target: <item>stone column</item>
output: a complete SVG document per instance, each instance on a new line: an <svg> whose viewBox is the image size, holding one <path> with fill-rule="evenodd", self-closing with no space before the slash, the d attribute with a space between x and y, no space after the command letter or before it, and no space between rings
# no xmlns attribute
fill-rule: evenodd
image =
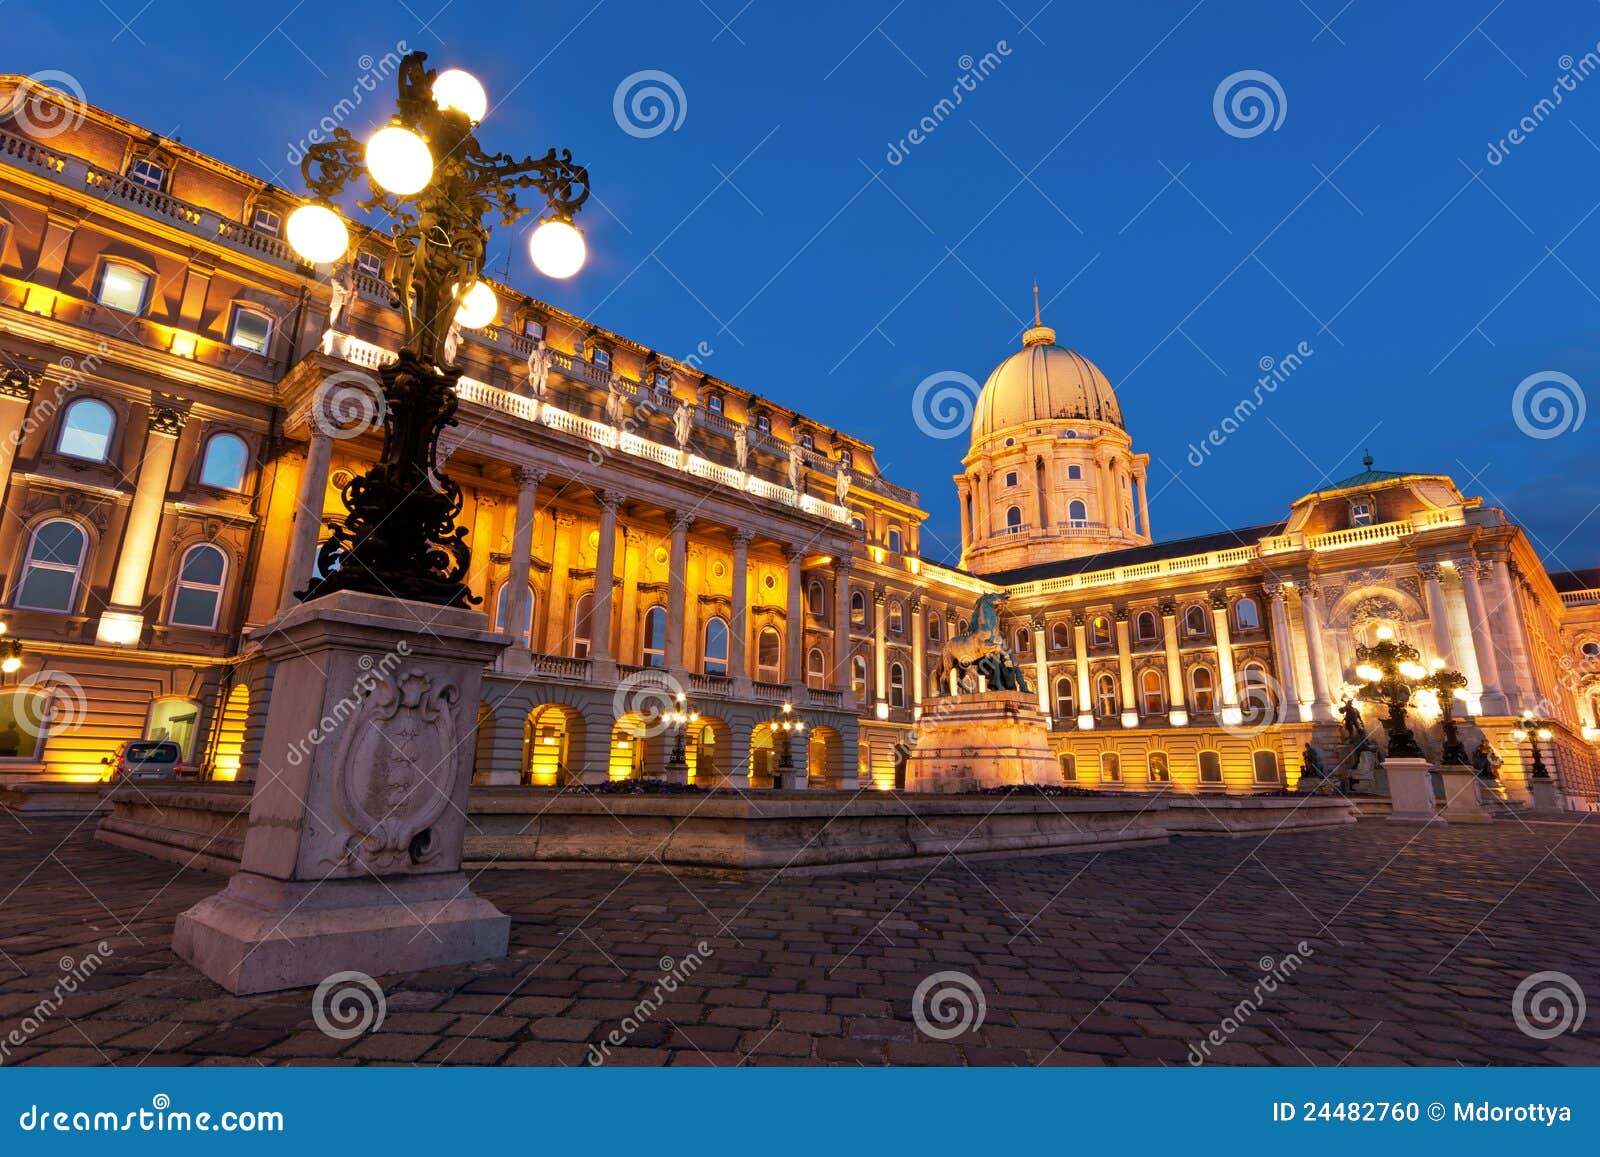
<svg viewBox="0 0 1600 1157"><path fill-rule="evenodd" d="M1117 646L1122 705L1121 722L1124 727L1138 727L1139 715L1133 673L1129 625L1129 612L1124 606L1114 610L1115 631Z"/></svg>
<svg viewBox="0 0 1600 1157"><path fill-rule="evenodd" d="M1086 629L1087 615L1081 610L1073 614L1076 676L1078 687L1078 727L1083 730L1092 729L1096 723L1091 692L1089 663L1087 653Z"/></svg>
<svg viewBox="0 0 1600 1157"><path fill-rule="evenodd" d="M1147 488L1147 472L1141 470L1137 478L1138 489L1141 533L1147 538L1154 538L1150 527Z"/></svg>
<svg viewBox="0 0 1600 1157"><path fill-rule="evenodd" d="M1418 573L1423 583L1428 610L1434 653L1452 668L1459 667L1454 654L1442 586L1442 568L1436 563L1427 563L1417 566ZM1424 655L1424 666L1434 657Z"/></svg>
<svg viewBox="0 0 1600 1157"><path fill-rule="evenodd" d="M1321 631L1320 613L1317 606L1318 586L1308 579L1298 583L1313 695L1311 709L1312 719L1316 721L1332 721L1334 717L1328 683Z"/></svg>
<svg viewBox="0 0 1600 1157"><path fill-rule="evenodd" d="M912 686L913 717L920 717L925 692L926 634L923 616L923 601L921 595L913 595L909 602L913 657Z"/></svg>
<svg viewBox="0 0 1600 1157"><path fill-rule="evenodd" d="M751 531L736 528L730 534L733 558L731 574L731 597L729 671L736 684L735 693L742 696L751 695L750 678L747 662L748 616L748 548L754 536Z"/></svg>
<svg viewBox="0 0 1600 1157"><path fill-rule="evenodd" d="M802 546L789 544L784 546L783 552L787 565L787 577L785 664L792 697L795 702L804 702L801 690L804 686L805 626L803 594L803 564L806 551Z"/></svg>
<svg viewBox="0 0 1600 1157"><path fill-rule="evenodd" d="M1189 719L1186 707L1186 691L1182 674L1176 620L1176 605L1172 602L1164 602L1160 605L1169 697L1169 723L1174 726L1185 726Z"/></svg>
<svg viewBox="0 0 1600 1157"><path fill-rule="evenodd" d="M531 571L532 541L536 509L536 491L546 475L544 471L516 465L511 472L518 489L515 508L504 625L510 625L508 633L515 642L506 650L502 663L505 670L522 673L530 668L531 645L534 637L532 629L525 643L520 637L521 626L528 616L530 604L529 580Z"/></svg>
<svg viewBox="0 0 1600 1157"><path fill-rule="evenodd" d="M1232 651L1226 596L1219 593L1209 596L1218 658L1218 680L1222 706L1219 715L1220 722L1231 725L1239 723L1242 717L1239 707L1239 690Z"/></svg>
<svg viewBox="0 0 1600 1157"><path fill-rule="evenodd" d="M1264 589L1269 601L1274 649L1274 660L1277 670L1284 704L1295 703L1301 720L1308 721L1310 714L1306 704L1299 700L1292 639L1286 607L1286 593L1281 583L1266 583Z"/></svg>
<svg viewBox="0 0 1600 1157"><path fill-rule="evenodd" d="M1521 651L1521 637L1515 623L1520 617L1520 607L1514 593L1507 556L1498 554L1486 561L1490 602L1495 604L1487 609L1496 627L1494 633L1503 643L1503 662L1500 666L1501 683L1508 703L1508 714L1520 712L1532 697L1533 683L1528 680L1525 653Z"/></svg>
<svg viewBox="0 0 1600 1157"><path fill-rule="evenodd" d="M847 705L854 705L854 700L850 672L850 576L852 559L842 556L834 564L833 630L834 646L834 685L842 690Z"/></svg>
<svg viewBox="0 0 1600 1157"><path fill-rule="evenodd" d="M0 367L0 499L7 493L12 464L24 434L24 428L30 405L38 386L37 378L19 369Z"/></svg>
<svg viewBox="0 0 1600 1157"><path fill-rule="evenodd" d="M873 593L873 627L876 716L882 720L888 716L886 613L887 591L879 585Z"/></svg>
<svg viewBox="0 0 1600 1157"><path fill-rule="evenodd" d="M144 627L143 608L153 554L163 515L177 441L188 415L158 405L149 412L149 433L131 502L108 605L98 623L96 641L103 646L138 644Z"/></svg>
<svg viewBox="0 0 1600 1157"><path fill-rule="evenodd" d="M643 566L642 558L647 546L645 534L637 529L623 527L624 552L622 582L621 618L617 656L620 662L635 663L640 652L638 637L639 623L637 577Z"/></svg>
<svg viewBox="0 0 1600 1157"><path fill-rule="evenodd" d="M970 486L965 484L958 487L958 504L960 509L961 545L964 550L970 548L973 538L971 522L971 507L972 499Z"/></svg>
<svg viewBox="0 0 1600 1157"><path fill-rule="evenodd" d="M1463 594L1482 683L1482 712L1491 715L1503 715L1509 713L1509 704L1500 684L1500 676L1492 629L1485 611L1484 599L1479 584L1480 576L1490 574L1488 565L1470 557L1458 561L1456 568L1461 578Z"/></svg>
<svg viewBox="0 0 1600 1157"><path fill-rule="evenodd" d="M1046 625L1043 617L1035 616L1029 622L1033 633L1035 677L1037 696L1041 714L1053 718L1053 707L1049 682L1049 674L1046 650L1045 629Z"/></svg>
<svg viewBox="0 0 1600 1157"><path fill-rule="evenodd" d="M668 582L668 613L665 666L670 671L680 672L684 670L683 650L686 604L688 530L695 520L695 515L685 512L678 512L673 515L671 525L671 547Z"/></svg>
<svg viewBox="0 0 1600 1157"><path fill-rule="evenodd" d="M1447 577L1453 576L1455 581L1442 584L1446 617L1456 668L1467 678L1466 705L1469 713L1476 716L1483 713L1482 699L1484 690L1481 668L1465 598L1465 576L1461 574L1459 565L1453 562L1443 567Z"/></svg>
<svg viewBox="0 0 1600 1157"><path fill-rule="evenodd" d="M479 491L475 497L473 521L470 541L474 548L471 553L466 583L473 593L484 600L484 606L492 608L489 573L492 553L486 547L494 541L493 532L494 513L500 501L494 495Z"/></svg>
<svg viewBox="0 0 1600 1157"><path fill-rule="evenodd" d="M590 627L590 656L597 675L603 682L615 677L615 657L612 647L612 630L617 529L617 515L624 496L616 491L599 491L596 495L600 510L594 586Z"/></svg>
<svg viewBox="0 0 1600 1157"><path fill-rule="evenodd" d="M543 653L550 655L564 655L570 653L570 642L573 622L567 606L573 545L572 541L575 519L569 514L557 513L554 518L549 597L546 612Z"/></svg>
<svg viewBox="0 0 1600 1157"><path fill-rule="evenodd" d="M1518 670L1518 681L1524 697L1524 709L1532 708L1537 712L1541 710L1542 699L1522 598L1520 570L1509 559L1504 563L1505 582L1507 593L1507 630L1513 645L1513 654Z"/></svg>

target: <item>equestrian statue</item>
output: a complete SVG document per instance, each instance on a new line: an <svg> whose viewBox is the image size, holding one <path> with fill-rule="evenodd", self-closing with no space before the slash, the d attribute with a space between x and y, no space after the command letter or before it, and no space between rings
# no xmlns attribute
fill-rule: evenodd
<svg viewBox="0 0 1600 1157"><path fill-rule="evenodd" d="M939 684L941 691L948 692L947 679L949 671L956 671L959 685L969 688L968 675L972 672L983 677L989 690L1029 691L1026 679L1008 647L999 619L999 607L1008 599L1004 593L985 593L978 598L971 616L969 629L961 633L953 633L943 646ZM969 689L976 689L975 679Z"/></svg>

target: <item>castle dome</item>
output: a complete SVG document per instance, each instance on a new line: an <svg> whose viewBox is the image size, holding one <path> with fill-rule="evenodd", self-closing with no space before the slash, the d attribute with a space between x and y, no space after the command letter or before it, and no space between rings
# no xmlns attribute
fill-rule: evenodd
<svg viewBox="0 0 1600 1157"><path fill-rule="evenodd" d="M1104 373L1084 355L1056 343L1056 331L1040 322L1036 308L1035 326L1025 332L1023 349L1005 359L991 372L975 404L971 441L974 450L1002 431L1047 422L1079 420L1105 423L1123 429L1123 419L1114 388Z"/></svg>

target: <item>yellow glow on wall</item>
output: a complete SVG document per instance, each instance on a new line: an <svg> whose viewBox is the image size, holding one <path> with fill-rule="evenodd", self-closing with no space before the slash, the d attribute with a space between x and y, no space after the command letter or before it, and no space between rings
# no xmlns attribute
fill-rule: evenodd
<svg viewBox="0 0 1600 1157"><path fill-rule="evenodd" d="M215 780L230 782L238 779L242 768L242 750L248 715L248 688L242 684L235 684L231 689L223 708L212 758L212 775Z"/></svg>
<svg viewBox="0 0 1600 1157"><path fill-rule="evenodd" d="M27 312L46 317L52 317L57 299L59 295L57 291L43 286L28 284L22 308Z"/></svg>
<svg viewBox="0 0 1600 1157"><path fill-rule="evenodd" d="M174 330L171 343L171 351L175 356L192 359L196 356L199 339L195 334L180 330Z"/></svg>

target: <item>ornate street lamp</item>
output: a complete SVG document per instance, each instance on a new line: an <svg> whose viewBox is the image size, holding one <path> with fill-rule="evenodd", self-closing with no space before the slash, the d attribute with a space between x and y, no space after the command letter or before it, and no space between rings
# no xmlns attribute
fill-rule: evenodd
<svg viewBox="0 0 1600 1157"><path fill-rule="evenodd" d="M1436 659L1432 661L1430 673L1416 684L1417 688L1434 691L1440 705L1443 736L1441 763L1447 766L1470 766L1469 757L1459 737L1453 711L1457 700L1465 700L1468 680L1460 671L1447 669L1443 659Z"/></svg>
<svg viewBox="0 0 1600 1157"><path fill-rule="evenodd" d="M1378 628L1376 644L1358 645L1356 674L1365 684L1356 692L1359 699L1387 707L1389 713L1383 723L1388 734L1388 756L1392 758L1423 758L1423 753L1407 725L1406 710L1412 699L1414 689L1427 674L1420 662L1420 654L1414 646L1395 639L1393 629L1385 625Z"/></svg>
<svg viewBox="0 0 1600 1157"><path fill-rule="evenodd" d="M531 211L516 202L515 190L534 186L545 198L547 215L530 239L531 258L540 271L557 279L573 275L583 263L586 247L572 219L589 195L587 171L565 150L522 159L482 151L473 130L488 108L483 86L462 70L425 70L426 53L413 52L399 64L397 114L363 145L342 127L307 151L301 171L317 202L297 209L286 222L289 241L300 255L313 264L341 260L349 250L349 231L331 204L352 182L365 175L370 193L358 206L390 217L397 254L391 300L405 321L405 341L396 362L379 370L385 403L383 451L376 466L344 487L343 499L350 514L319 551L319 575L301 595L304 600L345 589L461 607L475 601L464 581L470 558L465 529L455 526L463 501L458 486L435 468L439 431L456 423L456 384L461 372L447 352L452 327L479 328L493 321L496 304L492 290L480 281L489 232L482 219L492 208L510 225Z"/></svg>
<svg viewBox="0 0 1600 1157"><path fill-rule="evenodd" d="M677 692L675 709L663 713L662 718L665 723L674 730L674 745L668 761L670 766L687 769L687 753L686 746L687 730L689 726L698 722L699 714L687 700L685 693Z"/></svg>
<svg viewBox="0 0 1600 1157"><path fill-rule="evenodd" d="M1518 742L1529 742L1532 758L1530 779L1546 780L1550 778L1548 769L1542 759L1539 743L1551 740L1552 736L1547 720L1537 716L1530 710L1523 713L1518 727L1512 731L1513 738Z"/></svg>
<svg viewBox="0 0 1600 1157"><path fill-rule="evenodd" d="M775 777L775 787L797 774L793 760L793 740L804 733L807 725L805 721L793 715L792 705L786 702L782 705L781 714L767 723L772 733L778 757L778 768Z"/></svg>
<svg viewBox="0 0 1600 1157"><path fill-rule="evenodd" d="M6 636L9 624L0 620L0 686L11 682L22 665L23 644L20 640Z"/></svg>

